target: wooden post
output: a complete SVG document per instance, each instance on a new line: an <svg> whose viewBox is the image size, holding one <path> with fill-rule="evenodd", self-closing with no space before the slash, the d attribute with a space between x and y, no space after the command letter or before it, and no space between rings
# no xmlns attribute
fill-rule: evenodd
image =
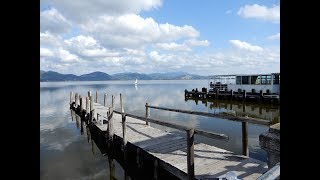
<svg viewBox="0 0 320 180"><path fill-rule="evenodd" d="M78 93L75 93L75 108L77 108L78 104Z"/></svg>
<svg viewBox="0 0 320 180"><path fill-rule="evenodd" d="M108 130L109 134L109 139L113 139L113 118L109 119L108 120L108 124L109 132ZM110 115L114 112L113 111L112 107L109 107L109 111L108 116L112 116Z"/></svg>
<svg viewBox="0 0 320 180"><path fill-rule="evenodd" d="M90 109L89 111L89 97L86 97L86 113L89 113Z"/></svg>
<svg viewBox="0 0 320 180"><path fill-rule="evenodd" d="M70 92L70 105L72 103L73 93L74 92Z"/></svg>
<svg viewBox="0 0 320 180"><path fill-rule="evenodd" d="M112 103L111 103L113 110L114 108L114 98L115 98L112 94Z"/></svg>
<svg viewBox="0 0 320 180"><path fill-rule="evenodd" d="M122 121L123 137L123 147L124 149L127 143L126 136L126 116L124 114L124 107L122 95L120 92L120 101L122 116Z"/></svg>
<svg viewBox="0 0 320 180"><path fill-rule="evenodd" d="M96 97L95 102L98 103L98 91L96 91Z"/></svg>
<svg viewBox="0 0 320 180"><path fill-rule="evenodd" d="M90 103L90 111L94 110L93 109L93 99L92 94L90 97L89 95L90 101L89 100Z"/></svg>
<svg viewBox="0 0 320 180"><path fill-rule="evenodd" d="M190 129L188 130L187 131L187 166L188 178L189 180L193 180L195 178L194 167L194 129Z"/></svg>
<svg viewBox="0 0 320 180"><path fill-rule="evenodd" d="M242 139L243 151L243 155L248 156L249 156L248 140L248 122L242 122Z"/></svg>
<svg viewBox="0 0 320 180"><path fill-rule="evenodd" d="M243 100L246 100L246 90L243 90Z"/></svg>
<svg viewBox="0 0 320 180"><path fill-rule="evenodd" d="M94 118L95 110L94 109L90 111L91 113L90 119L91 117L91 122L92 122Z"/></svg>
<svg viewBox="0 0 320 180"><path fill-rule="evenodd" d="M149 118L150 116L150 110L148 106L149 106L149 103L146 103L145 108L146 106L146 118ZM150 126L150 125L149 121L146 121L146 125Z"/></svg>
<svg viewBox="0 0 320 180"><path fill-rule="evenodd" d="M233 93L234 93L232 89L230 91L231 96L230 99L233 99Z"/></svg>
<svg viewBox="0 0 320 180"><path fill-rule="evenodd" d="M81 95L79 96L80 102L80 112L82 112L83 108L82 99Z"/></svg>
<svg viewBox="0 0 320 180"><path fill-rule="evenodd" d="M92 94L90 90L88 92L88 96L89 98Z"/></svg>
<svg viewBox="0 0 320 180"><path fill-rule="evenodd" d="M107 104L107 94L105 92L104 97L104 105L106 108Z"/></svg>

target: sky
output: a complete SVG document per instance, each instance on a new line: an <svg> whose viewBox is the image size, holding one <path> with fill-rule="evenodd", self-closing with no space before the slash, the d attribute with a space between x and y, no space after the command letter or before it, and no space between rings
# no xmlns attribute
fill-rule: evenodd
<svg viewBox="0 0 320 180"><path fill-rule="evenodd" d="M71 73L77 75L99 71L111 74L127 72L147 73L184 72L201 75L234 74L267 73L280 72L280 0L225 0L221 1L207 0L194 1L190 0L79 0L40 0L40 70L51 71L67 74Z"/></svg>

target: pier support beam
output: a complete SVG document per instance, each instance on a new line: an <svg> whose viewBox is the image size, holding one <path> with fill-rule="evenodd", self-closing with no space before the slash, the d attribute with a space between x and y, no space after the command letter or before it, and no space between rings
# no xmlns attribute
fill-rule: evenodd
<svg viewBox="0 0 320 180"><path fill-rule="evenodd" d="M149 105L149 103L146 103L145 108L146 106L146 118L149 118L150 116L150 108L148 107ZM146 125L150 126L150 125L149 121L146 121Z"/></svg>
<svg viewBox="0 0 320 180"><path fill-rule="evenodd" d="M98 91L96 91L96 97L95 102L98 103Z"/></svg>
<svg viewBox="0 0 320 180"><path fill-rule="evenodd" d="M188 178L189 180L193 180L195 178L194 165L194 129L189 129L191 130L187 130L187 166Z"/></svg>
<svg viewBox="0 0 320 180"><path fill-rule="evenodd" d="M105 92L104 97L104 105L106 108L107 104L107 94Z"/></svg>
<svg viewBox="0 0 320 180"><path fill-rule="evenodd" d="M266 150L268 155L268 168L270 169L275 166L279 161L280 163L280 123L278 123L271 126L270 127L268 132L259 135L259 143L262 149Z"/></svg>
<svg viewBox="0 0 320 180"><path fill-rule="evenodd" d="M242 122L242 145L243 155L248 156L249 156L249 152L248 141L248 122Z"/></svg>

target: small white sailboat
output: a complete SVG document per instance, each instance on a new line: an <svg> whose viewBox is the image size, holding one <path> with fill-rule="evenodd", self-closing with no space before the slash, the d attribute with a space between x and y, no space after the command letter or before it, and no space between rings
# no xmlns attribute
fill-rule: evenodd
<svg viewBox="0 0 320 180"><path fill-rule="evenodd" d="M138 85L138 80L136 79L135 81L135 85Z"/></svg>

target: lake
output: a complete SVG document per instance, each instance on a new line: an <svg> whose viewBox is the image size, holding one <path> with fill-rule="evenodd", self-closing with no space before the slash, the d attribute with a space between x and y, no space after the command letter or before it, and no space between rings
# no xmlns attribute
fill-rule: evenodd
<svg viewBox="0 0 320 180"><path fill-rule="evenodd" d="M184 89L190 90L197 88L208 87L208 80L140 80L137 86L134 85L134 81L107 81L75 82L40 82L40 179L109 179L110 175L109 171L108 158L100 153L97 146L93 142L88 143L86 134L81 134L79 126L72 118L70 109L69 108L70 92L78 92L85 98L89 89L95 97L96 90L99 94L98 101L103 104L103 94L108 93L107 104L111 105L111 95L115 95L115 109L120 110L120 104L119 95L121 92L124 100L124 108L126 112L137 115L145 116L145 106L146 102L152 105L180 109L191 110L215 113L226 112L263 118L276 122L280 121L280 111L278 106L245 103L237 101L234 102L221 100L208 102L199 100L186 100L184 96ZM197 116L159 110L151 109L150 114L152 118L219 133L223 133L229 136L229 142L220 141L196 136L195 139L242 155L242 142L241 123L217 118ZM248 132L249 150L250 157L267 162L267 153L259 147L259 135L264 132L268 131L268 127L261 125L257 125L249 124ZM122 179L122 170L119 164L116 163L116 178ZM151 124L153 126L164 130L175 131L172 129Z"/></svg>

